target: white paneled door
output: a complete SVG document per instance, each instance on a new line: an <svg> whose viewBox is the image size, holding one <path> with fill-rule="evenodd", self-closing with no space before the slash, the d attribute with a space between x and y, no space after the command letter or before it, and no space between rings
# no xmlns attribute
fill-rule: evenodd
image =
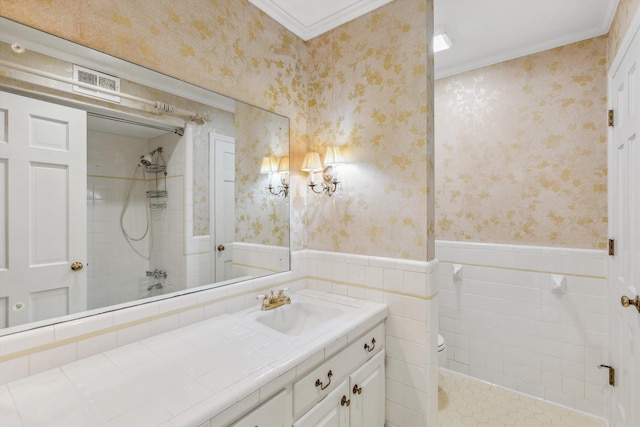
<svg viewBox="0 0 640 427"><path fill-rule="evenodd" d="M640 283L640 79L640 36L631 34L632 40L616 59L610 72L609 89L615 122L610 135L609 148L609 219L610 237L615 240L615 255L609 258L610 334L610 350L611 364L616 370L616 385L612 388L609 421L610 427L640 427L640 312L631 304L624 308L621 299L628 296L632 301L638 294Z"/></svg>
<svg viewBox="0 0 640 427"><path fill-rule="evenodd" d="M86 185L86 112L0 91L0 216L0 327L12 326L85 310L86 306Z"/></svg>
<svg viewBox="0 0 640 427"><path fill-rule="evenodd" d="M233 243L235 239L235 138L210 133L210 148L213 153L211 157L210 171L216 171L210 175L210 187L214 193L210 199L213 203L209 212L214 213L211 219L210 230L214 230L214 238L210 240L214 245L211 252L215 257L215 270L211 276L216 282L233 279Z"/></svg>

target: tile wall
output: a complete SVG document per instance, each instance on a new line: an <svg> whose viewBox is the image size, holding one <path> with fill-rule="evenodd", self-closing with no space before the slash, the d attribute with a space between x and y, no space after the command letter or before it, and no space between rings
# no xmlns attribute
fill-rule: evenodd
<svg viewBox="0 0 640 427"><path fill-rule="evenodd" d="M437 422L437 368L438 302L437 261L426 262L308 250L304 252L301 262L308 273L308 288L388 304L389 314L386 323L386 366L387 394L386 409L387 427L420 426L435 426Z"/></svg>
<svg viewBox="0 0 640 427"><path fill-rule="evenodd" d="M88 293L87 308L91 309L138 299L142 296L146 281L145 272L149 267L149 261L137 256L125 241L120 225L120 216L129 185L139 156L148 152L146 139L122 136L98 131L89 131L87 146L88 176L87 180L88 250ZM132 193L124 219L125 230L132 236L137 238L144 234L146 222L144 188L141 171L137 171L132 187ZM148 253L148 239L141 242L135 242L134 247L141 252Z"/></svg>
<svg viewBox="0 0 640 427"><path fill-rule="evenodd" d="M174 243L183 241L183 217L184 189L183 172L184 166L183 143L175 135L169 134L149 139L139 138L92 130L88 134L88 179L87 183L88 241L88 295L87 308L92 309L132 301L162 293L184 289L186 270L183 245ZM167 200L167 208L153 212L151 234L140 241L132 241L132 246L141 254L148 258L152 247L150 259L137 255L124 238L120 223L120 218L131 183L131 193L123 222L126 232L133 238L141 238L147 228L145 186L142 170L136 166L140 156L160 146L164 147L164 157L168 164L167 191L171 195ZM162 281L163 290L148 292L148 287L156 282L145 276L145 271L157 269L168 271L168 278ZM153 234L153 245L148 237Z"/></svg>
<svg viewBox="0 0 640 427"><path fill-rule="evenodd" d="M161 300L129 308L39 328L17 334L0 337L0 385L152 336L228 312L236 311L256 304L256 295L270 289L288 287L291 293L306 287L388 304L390 314L386 323L387 358L386 362L387 390L386 414L388 427L415 426L435 426L437 421L437 328L438 316L437 261L425 262L305 250L292 253L292 271L272 275L231 286L215 288L166 300Z"/></svg>
<svg viewBox="0 0 640 427"><path fill-rule="evenodd" d="M600 417L605 417L608 391L608 372L596 368L600 363L607 363L608 325L606 288L607 256L604 251L437 241L436 246L440 266L438 279L440 286L440 331L446 340L450 369L493 383ZM552 288L564 279L565 293L553 293Z"/></svg>
<svg viewBox="0 0 640 427"><path fill-rule="evenodd" d="M112 349L225 313L237 311L254 305L259 306L255 296L269 289L288 287L291 293L306 287L305 275L299 268L291 271L248 281L233 286L220 286L198 292L163 300L150 301L144 304L127 308L115 306L113 311L59 323L0 337L0 385Z"/></svg>
<svg viewBox="0 0 640 427"><path fill-rule="evenodd" d="M254 276L259 276L289 269L290 258L289 255L289 248L285 246L275 246L237 242L233 242L233 277Z"/></svg>

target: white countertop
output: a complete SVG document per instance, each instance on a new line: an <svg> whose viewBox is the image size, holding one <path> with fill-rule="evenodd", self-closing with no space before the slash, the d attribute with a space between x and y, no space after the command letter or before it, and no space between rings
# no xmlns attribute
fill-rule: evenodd
<svg viewBox="0 0 640 427"><path fill-rule="evenodd" d="M272 381L289 374L293 379L309 368L304 362L310 360L323 360L383 320L388 315L385 305L309 290L290 295L293 301L324 300L349 306L354 309L302 335L284 335L253 320L260 312L259 303L253 308L209 319L84 359L29 377L0 386L0 426L62 426L66 427L85 426L196 426L250 395Z"/></svg>

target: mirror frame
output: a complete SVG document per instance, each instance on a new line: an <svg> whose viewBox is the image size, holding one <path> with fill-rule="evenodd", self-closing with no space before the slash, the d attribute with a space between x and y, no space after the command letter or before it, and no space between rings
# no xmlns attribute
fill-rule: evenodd
<svg viewBox="0 0 640 427"><path fill-rule="evenodd" d="M282 115L215 92L179 79L116 57L80 44L0 16L0 42L11 44L18 41L25 49L71 63L75 63L117 76L127 76L127 80L167 93L192 100L198 103L230 112L235 112L235 103L240 102L286 119L290 123L290 119ZM80 319L195 293L292 271L291 240L291 203L288 203L289 225L288 269L256 277L241 277L159 295L51 318L22 324L0 329L0 337L48 326ZM288 135L290 145L290 124Z"/></svg>

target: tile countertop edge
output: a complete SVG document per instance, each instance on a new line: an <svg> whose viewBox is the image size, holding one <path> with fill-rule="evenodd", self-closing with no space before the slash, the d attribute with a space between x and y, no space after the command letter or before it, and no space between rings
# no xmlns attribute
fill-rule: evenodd
<svg viewBox="0 0 640 427"><path fill-rule="evenodd" d="M343 337L348 337L349 343L367 331L385 320L388 315L388 309L386 305L345 296L341 296L313 290L303 290L291 295L293 299L296 295L359 307L356 312L346 320L353 321L347 326L343 325L339 330L327 330L319 335L314 335L314 339L306 342L303 350L298 349L286 354L267 365L268 371L259 370L260 374L258 378L251 377L255 372L240 380L228 386L225 390L210 397L168 420L173 425L177 427L192 427L200 425L245 399L250 399L255 393L278 377L287 373ZM252 308L229 314L248 321L248 314L256 310ZM253 402L256 406L271 397L259 395L259 400ZM272 331L277 335L281 335L286 340L289 336ZM323 361L333 356L333 353L322 358ZM359 330L356 337L352 333ZM301 376L297 374L294 380ZM257 328L263 330L268 327ZM245 392L237 394L241 390Z"/></svg>

